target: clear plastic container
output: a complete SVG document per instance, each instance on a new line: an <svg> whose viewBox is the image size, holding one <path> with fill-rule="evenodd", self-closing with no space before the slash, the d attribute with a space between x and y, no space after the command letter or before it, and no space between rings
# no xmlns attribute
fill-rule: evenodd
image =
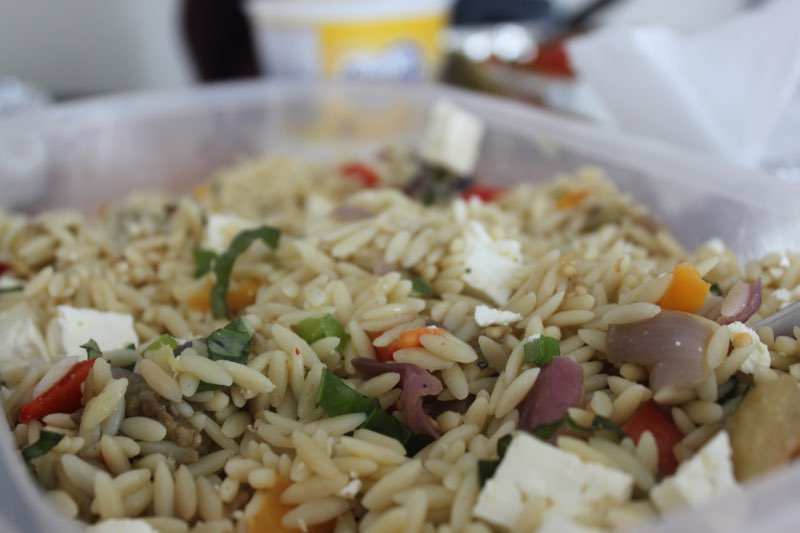
<svg viewBox="0 0 800 533"><path fill-rule="evenodd" d="M119 97L62 105L0 121L0 205L28 211L69 207L90 211L132 190L162 188L185 191L217 169L243 158L269 152L290 152L324 160L372 150L388 142L408 143L418 140L431 103L445 97L483 116L489 125L478 171L479 179L500 184L551 179L556 172L569 172L588 164L602 166L622 190L649 206L656 216L666 222L684 245L690 248L714 236L725 240L744 261L771 251L800 250L800 215L797 210L798 187L770 176L736 168L651 141L635 139L557 117L520 104L433 85L398 86L273 82L214 86L206 89ZM800 489L800 463L749 484L744 490L698 510L671 516L664 522L639 528L647 532L795 532L800 519L795 497ZM44 503L16 451L6 423L0 428L0 532L72 531L66 522Z"/></svg>

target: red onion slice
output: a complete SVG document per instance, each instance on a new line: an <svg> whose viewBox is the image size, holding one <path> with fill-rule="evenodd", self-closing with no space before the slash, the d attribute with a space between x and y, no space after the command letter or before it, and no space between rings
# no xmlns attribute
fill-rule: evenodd
<svg viewBox="0 0 800 533"><path fill-rule="evenodd" d="M667 386L690 387L699 385L706 379L708 370L705 364L704 352L708 341L713 332L713 323L703 317L685 312L663 310L653 318L637 322L610 326L607 337L607 358L612 364L633 363L643 366L650 371L650 387L656 391Z"/></svg>
<svg viewBox="0 0 800 533"><path fill-rule="evenodd" d="M438 395L443 389L442 383L429 372L415 365L407 363L384 363L365 358L357 358L352 361L354 369L364 378L369 378L389 372L398 372L401 377L401 394L397 405L407 424L414 432L427 434L435 438L439 438L440 434L437 427L423 409L422 404L423 397Z"/></svg>
<svg viewBox="0 0 800 533"><path fill-rule="evenodd" d="M344 205L338 207L331 212L330 216L336 220L341 221L355 221L373 217L374 213L367 209L358 206Z"/></svg>
<svg viewBox="0 0 800 533"><path fill-rule="evenodd" d="M552 423L562 418L565 414L568 408L580 405L582 397L583 373L581 366L569 357L556 357L552 362L542 368L532 388L520 403L519 408L520 414L519 429L532 429L544 424Z"/></svg>
<svg viewBox="0 0 800 533"><path fill-rule="evenodd" d="M735 322L746 322L758 309L762 302L762 289L761 280L757 279L753 284L749 284L739 281L730 289L724 299L720 308L720 315L715 319L719 324L726 325Z"/></svg>

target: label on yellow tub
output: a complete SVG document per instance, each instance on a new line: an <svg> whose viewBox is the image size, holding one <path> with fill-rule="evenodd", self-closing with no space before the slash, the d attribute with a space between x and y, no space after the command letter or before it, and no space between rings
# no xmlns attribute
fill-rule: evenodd
<svg viewBox="0 0 800 533"><path fill-rule="evenodd" d="M326 76L353 79L376 80L416 80L429 79L435 74L439 61L439 35L445 25L447 17L443 15L428 15L412 18L371 21L326 22L319 27L320 63Z"/></svg>

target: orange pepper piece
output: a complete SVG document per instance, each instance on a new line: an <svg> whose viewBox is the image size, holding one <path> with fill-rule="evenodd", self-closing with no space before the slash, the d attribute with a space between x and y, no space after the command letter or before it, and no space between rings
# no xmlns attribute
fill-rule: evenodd
<svg viewBox="0 0 800 533"><path fill-rule="evenodd" d="M398 338L387 346L381 347L375 347L376 357L380 362L388 362L394 360L394 354L397 350L409 348L421 347L420 336L423 334L435 334L440 335L444 333L443 329L436 327L424 327L406 331L400 334Z"/></svg>
<svg viewBox="0 0 800 533"><path fill-rule="evenodd" d="M579 190L573 190L565 192L555 203L555 208L560 210L575 207L581 204L588 195L586 190L581 189Z"/></svg>
<svg viewBox="0 0 800 533"><path fill-rule="evenodd" d="M282 522L283 516L295 507L283 503L280 498L284 490L290 486L291 482L283 478L278 478L275 485L269 489L259 492L263 502L257 513L247 521L247 533L297 533L299 530L287 528ZM306 530L310 533L333 533L335 526L336 520L332 520L322 524L312 525Z"/></svg>
<svg viewBox="0 0 800 533"><path fill-rule="evenodd" d="M230 312L238 312L253 304L255 300L260 284L257 280L250 278L246 278L236 282L228 291L226 295L226 300L227 306ZM206 312L210 311L210 295L213 285L209 282L187 300L187 305L192 309L197 311Z"/></svg>
<svg viewBox="0 0 800 533"><path fill-rule="evenodd" d="M703 280L701 274L691 265L687 263L680 263L673 268L672 273L673 277L671 282L657 304L664 309L688 312L695 312L703 306L710 289L711 285Z"/></svg>

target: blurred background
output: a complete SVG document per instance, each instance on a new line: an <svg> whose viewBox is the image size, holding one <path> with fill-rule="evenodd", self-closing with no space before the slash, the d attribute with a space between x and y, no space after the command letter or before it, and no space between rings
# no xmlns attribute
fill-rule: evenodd
<svg viewBox="0 0 800 533"><path fill-rule="evenodd" d="M758 166L799 182L800 139L800 42L798 0L162 0L0 0L0 115L49 102L131 91L182 88L201 83L259 77L338 78L396 82L437 81L522 100L570 117L665 140L747 166Z"/></svg>

